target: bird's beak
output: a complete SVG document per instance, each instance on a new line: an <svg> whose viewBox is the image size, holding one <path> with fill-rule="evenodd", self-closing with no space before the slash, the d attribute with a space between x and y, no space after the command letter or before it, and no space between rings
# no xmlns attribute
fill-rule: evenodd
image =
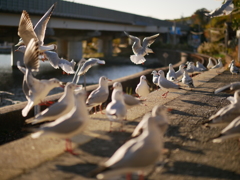
<svg viewBox="0 0 240 180"><path fill-rule="evenodd" d="M60 82L59 85L60 83L60 87L64 88L65 87L67 83L65 82Z"/></svg>
<svg viewBox="0 0 240 180"><path fill-rule="evenodd" d="M16 49L15 52L18 52L20 50Z"/></svg>
<svg viewBox="0 0 240 180"><path fill-rule="evenodd" d="M113 81L111 79L107 79L109 81Z"/></svg>

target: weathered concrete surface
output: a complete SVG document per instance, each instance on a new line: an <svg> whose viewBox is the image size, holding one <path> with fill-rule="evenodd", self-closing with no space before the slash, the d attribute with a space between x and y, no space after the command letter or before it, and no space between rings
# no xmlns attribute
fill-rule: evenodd
<svg viewBox="0 0 240 180"><path fill-rule="evenodd" d="M220 132L221 128L208 129L201 127L201 122L205 120L213 114L220 108L229 103L225 100L220 103L221 99L226 96L224 93L217 95L212 94L214 89L231 81L236 81L238 78L232 79L228 71L214 78L217 73L210 71L194 77L194 82L197 87L192 91L184 90L177 90L170 93L166 99L161 98L162 90L155 91L150 94L146 102L147 106L140 106L132 108L128 111L128 120L125 127L125 132L118 132L108 133L109 127L109 123L105 115L97 114L91 116L91 121L87 130L84 134L76 138L80 145L76 148L76 152L81 153L77 156L73 156L67 153L62 154L64 147L64 141L57 139L41 138L34 140L28 137L9 143L0 147L0 170L0 175L1 179L12 179L23 180L42 179L46 180L59 179L95 179L86 177L87 173L96 168L98 163L110 157L114 152L118 148L126 141L144 114L150 111L155 104L164 104L173 110L169 116L172 121L165 138L165 147L169 149L169 153L162 156L161 163L148 178L153 180L164 179L229 179L240 179L240 157L238 143L236 140L230 140L220 144L213 144L211 141L207 142L208 139L215 136ZM115 128L119 128L119 123L114 123Z"/></svg>

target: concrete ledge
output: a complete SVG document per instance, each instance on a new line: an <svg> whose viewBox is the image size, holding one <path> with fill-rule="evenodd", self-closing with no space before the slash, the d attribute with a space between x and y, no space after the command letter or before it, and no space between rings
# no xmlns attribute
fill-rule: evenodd
<svg viewBox="0 0 240 180"><path fill-rule="evenodd" d="M1 156L0 157L0 162L4 162L0 164L0 175L1 179L10 179L19 175L27 171L32 168L36 167L45 162L53 159L64 152L64 141L59 139L47 138L44 137L34 140L27 136L27 137L11 142L0 147ZM167 98L161 98L162 91L160 90L150 93L145 102L147 106L142 105L132 108L128 110L127 119L129 121L139 121L143 115L151 111L152 108L157 104L161 104L163 105L170 101L183 95L188 91L187 87L186 90L171 90ZM74 139L78 144L84 144L97 137L102 139L109 130L109 122L106 115L98 114L90 115L91 119L85 132ZM213 78L218 74L214 71L208 71L194 77L194 82L196 87L200 86ZM120 124L116 122L112 124L115 129L119 128Z"/></svg>

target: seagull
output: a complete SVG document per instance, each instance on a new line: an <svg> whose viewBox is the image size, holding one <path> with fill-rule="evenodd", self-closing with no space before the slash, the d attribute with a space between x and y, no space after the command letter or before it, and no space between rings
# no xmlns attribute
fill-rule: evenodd
<svg viewBox="0 0 240 180"><path fill-rule="evenodd" d="M73 108L75 104L74 90L78 87L76 84L68 82L65 87L64 90L64 92L60 99L55 103L48 108L38 114L33 118L31 118L25 121L27 123L35 124L40 123L47 121L53 121L70 112Z"/></svg>
<svg viewBox="0 0 240 180"><path fill-rule="evenodd" d="M134 55L131 55L130 58L131 61L136 64L142 64L147 60L144 57L144 56L150 54L148 53L153 53L152 49L149 48L152 43L154 43L154 42L159 35L160 34L156 34L152 36L148 37L146 37L143 39L142 46L141 45L140 39L138 37L130 35L126 32L124 31L125 34L131 39L133 43L132 48Z"/></svg>
<svg viewBox="0 0 240 180"><path fill-rule="evenodd" d="M101 60L97 58L89 58L87 61L86 59L84 63L78 72L76 72L78 77L76 83L77 84L79 82L80 76L84 75L84 87L86 87L85 75L88 70L93 66L99 64L103 64L101 65L105 64L105 61L103 60ZM73 80L74 82L74 79Z"/></svg>
<svg viewBox="0 0 240 180"><path fill-rule="evenodd" d="M235 99L234 103L232 103L220 109L216 114L211 116L208 121L204 122L203 124L206 126L217 126L226 125L232 121L234 119L239 116L240 116L240 110L239 112L240 104L240 90L236 90L234 94L234 99Z"/></svg>
<svg viewBox="0 0 240 180"><path fill-rule="evenodd" d="M159 76L156 70L153 70L151 74L153 75L152 80L153 84L155 84L158 88L158 78Z"/></svg>
<svg viewBox="0 0 240 180"><path fill-rule="evenodd" d="M161 132L161 136L163 136L167 130L169 125L170 120L169 119L167 113L167 108L163 106L159 105L156 105L152 110L151 116L155 119L157 126L159 129L160 134ZM132 137L136 137L140 135L143 131L143 128L147 122L147 119L145 118L143 118L134 130L131 136Z"/></svg>
<svg viewBox="0 0 240 180"><path fill-rule="evenodd" d="M127 109L133 106L140 105L142 102L142 100L140 100L128 94L125 93L123 94L125 105L126 103ZM113 87L114 90L118 90L123 92L122 84L119 82L114 82Z"/></svg>
<svg viewBox="0 0 240 180"><path fill-rule="evenodd" d="M140 81L138 85L137 85L135 90L136 94L138 94L139 97L146 97L150 92L146 77L147 76L143 75L140 77Z"/></svg>
<svg viewBox="0 0 240 180"><path fill-rule="evenodd" d="M73 59L70 63L68 60L67 60L59 58L58 54L56 52L50 51L45 51L44 53L49 61L50 65L56 69L58 69L60 66L61 68L65 73L69 74L73 74L75 73L74 68L74 67L76 63Z"/></svg>
<svg viewBox="0 0 240 180"><path fill-rule="evenodd" d="M193 63L194 62L190 62L187 64L187 68L186 69L188 73L192 73L192 76L195 70L194 67L195 67Z"/></svg>
<svg viewBox="0 0 240 180"><path fill-rule="evenodd" d="M112 121L118 120L119 121L123 122L123 120L124 119L126 119L127 111L127 109L124 100L123 92L120 90L114 89L112 93L111 100L111 102L107 105L106 110L106 114L110 121L110 131L111 133L112 125ZM123 127L123 123L122 124L121 128Z"/></svg>
<svg viewBox="0 0 240 180"><path fill-rule="evenodd" d="M206 71L207 69L203 64L198 61L196 63L196 68L197 68L201 71Z"/></svg>
<svg viewBox="0 0 240 180"><path fill-rule="evenodd" d="M73 96L76 99L75 104L71 110L67 114L60 116L53 122L42 125L38 130L38 131L30 135L33 139L45 136L48 136L56 138L62 138L66 139L66 151L70 152L71 154L76 155L73 151L70 138L71 138L81 133L86 127L90 119L89 116L85 102L86 92L82 90Z"/></svg>
<svg viewBox="0 0 240 180"><path fill-rule="evenodd" d="M182 83L183 83L187 85L188 85L188 87L192 89L193 87L194 89L193 80L192 79L188 74L187 70L184 70L183 76L182 79Z"/></svg>
<svg viewBox="0 0 240 180"><path fill-rule="evenodd" d="M240 116L239 116L236 118L227 126L221 131L220 135L213 139L213 142L216 143L220 143L225 140L227 139L234 138L239 138L240 136Z"/></svg>
<svg viewBox="0 0 240 180"><path fill-rule="evenodd" d="M36 105L44 101L44 99L47 95L51 89L62 86L62 83L58 80L54 78L49 80L39 80L33 77L32 73L33 71L37 71L39 70L39 66L38 57L39 53L38 46L39 48L38 42L34 39L32 38L29 43L27 47L26 51L24 55L24 63L26 67L25 71L24 68L20 68L23 73L25 74L24 76L23 83L22 88L23 86L23 91L28 101L28 103L22 111L23 118L24 117L26 117L28 113L34 105ZM18 62L18 66L20 66L19 64Z"/></svg>
<svg viewBox="0 0 240 180"><path fill-rule="evenodd" d="M33 77L32 73L29 73L28 77L26 77L26 69L20 65L20 63L18 60L17 65L18 69L24 74L24 79L22 84L22 88L26 98L28 100L28 104L26 106L22 111L22 115L25 117L31 109L34 106L43 102L45 98L51 89L58 87L63 87L63 83L57 79L55 78L54 78L47 80L39 80Z"/></svg>
<svg viewBox="0 0 240 180"><path fill-rule="evenodd" d="M240 82L233 82L229 84L222 87L216 89L214 92L216 94L220 92L227 92L232 93L239 89L240 89Z"/></svg>
<svg viewBox="0 0 240 180"><path fill-rule="evenodd" d="M240 73L239 70L239 68L235 66L234 60L233 59L229 65L231 74L234 75L236 75Z"/></svg>
<svg viewBox="0 0 240 180"><path fill-rule="evenodd" d="M223 65L220 57L218 60L218 63L210 69L216 69L217 74L218 73L218 69L220 69L224 66Z"/></svg>
<svg viewBox="0 0 240 180"><path fill-rule="evenodd" d="M180 78L183 74L184 70L184 66L186 65L182 64L179 66L179 70L177 72L176 70L175 76L176 74L176 78Z"/></svg>
<svg viewBox="0 0 240 180"><path fill-rule="evenodd" d="M169 70L166 75L166 79L170 81L175 81L177 78L175 71L173 68L172 64L170 62L169 66Z"/></svg>
<svg viewBox="0 0 240 180"><path fill-rule="evenodd" d="M97 179L109 179L114 176L120 175L125 173L129 173L139 171L143 171L148 168L153 166L159 159L163 146L163 138L156 123L155 119L149 115L144 116L147 122L143 130L142 134L137 137L131 139L124 144L101 166L95 170L91 174L92 176L96 174Z"/></svg>
<svg viewBox="0 0 240 180"><path fill-rule="evenodd" d="M108 81L110 81L109 79L104 76L101 76L99 79L99 84L98 88L92 91L88 97L86 101L86 103L87 107L91 107L89 108L95 107L95 114L96 112L96 106L100 105L100 110L102 114L102 103L104 103L108 98L109 94Z"/></svg>
<svg viewBox="0 0 240 180"><path fill-rule="evenodd" d="M210 56L209 61L207 67L207 69L211 69L214 65Z"/></svg>
<svg viewBox="0 0 240 180"><path fill-rule="evenodd" d="M219 16L228 15L232 12L234 8L234 4L233 4L232 0L229 0L225 1L224 5L223 3L221 7L216 9L209 13L205 13L206 16L211 18Z"/></svg>
<svg viewBox="0 0 240 180"><path fill-rule="evenodd" d="M161 89L181 89L180 86L170 81L165 78L164 71L160 70L158 71L160 72L158 72L160 76L159 75L158 81L158 85L159 85ZM163 94L162 93L162 97L166 98L168 93L170 92L168 91L166 92Z"/></svg>
<svg viewBox="0 0 240 180"><path fill-rule="evenodd" d="M18 31L18 35L21 37L17 45L14 46L17 46L25 44L25 46L27 46L30 40L33 38L37 39L39 43L39 49L40 51L44 51L56 49L56 45L53 44L48 46L44 45L45 32L46 30L47 24L54 9L56 5L56 3L49 8L49 9L37 23L33 29L33 26L31 20L28 13L24 10L23 11L20 19Z"/></svg>

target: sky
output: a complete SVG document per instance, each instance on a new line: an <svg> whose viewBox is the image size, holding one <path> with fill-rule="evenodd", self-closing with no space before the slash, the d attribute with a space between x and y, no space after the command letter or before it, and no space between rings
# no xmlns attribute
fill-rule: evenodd
<svg viewBox="0 0 240 180"><path fill-rule="evenodd" d="M197 9L205 8L210 11L215 9L221 6L223 0L67 0L72 2L90 5L115 10L131 13L155 18L164 20L165 19L176 19L178 18L191 16Z"/></svg>

